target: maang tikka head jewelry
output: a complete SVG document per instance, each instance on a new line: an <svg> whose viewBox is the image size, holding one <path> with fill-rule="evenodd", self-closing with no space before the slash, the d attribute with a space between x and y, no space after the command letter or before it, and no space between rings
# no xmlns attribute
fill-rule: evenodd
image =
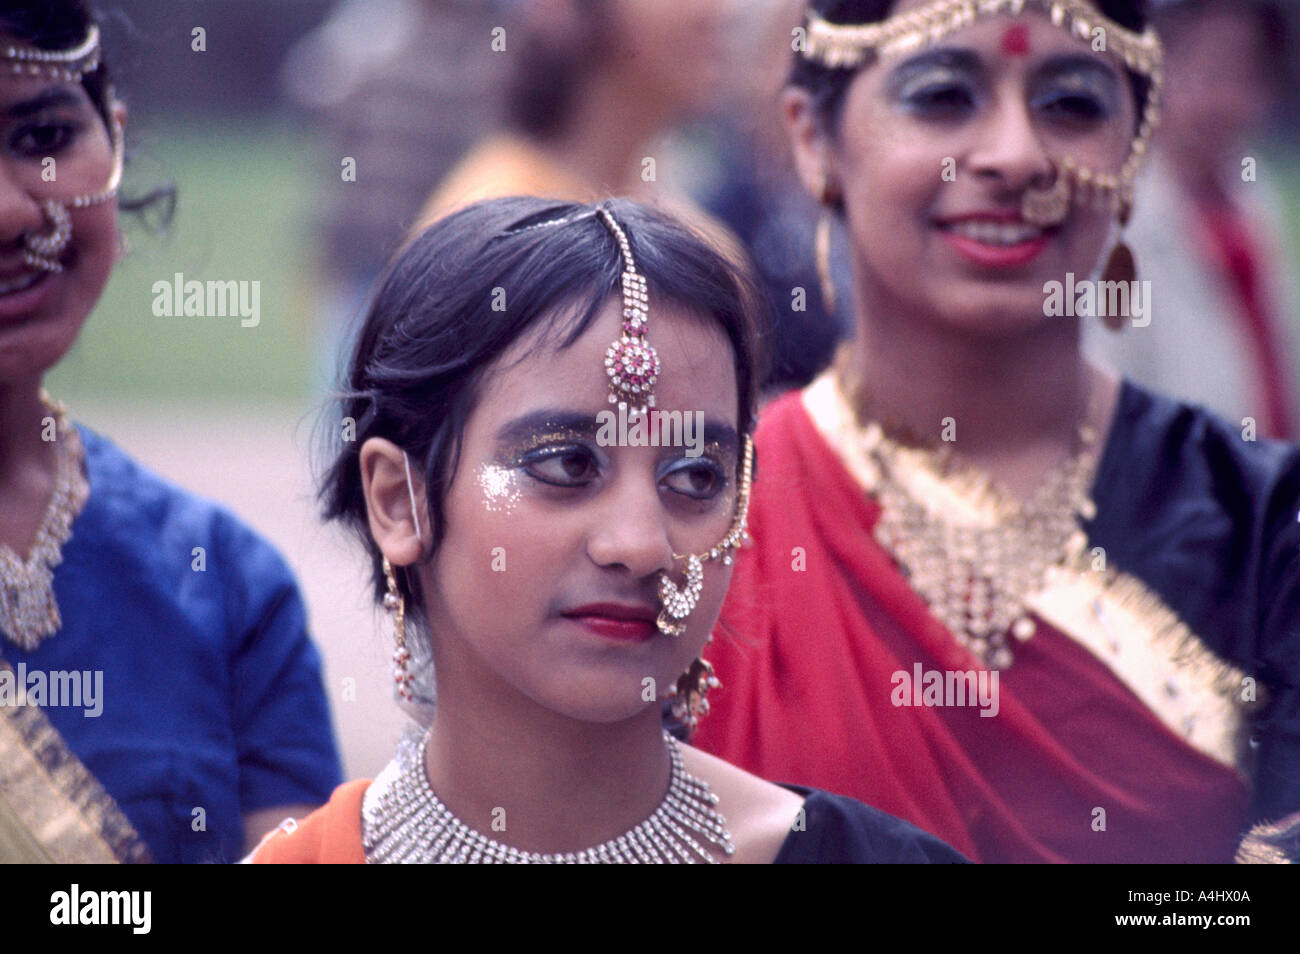
<svg viewBox="0 0 1300 954"><path fill-rule="evenodd" d="M645 338L648 325L648 300L646 280L636 269L627 235L606 207L600 206L597 214L619 243L624 265L622 280L623 304L623 335L608 348L605 364L611 390L608 401L622 405L637 402L628 413L645 413L654 406L653 388L660 369L658 357ZM658 591L662 607L657 619L657 627L662 634L680 637L687 628L686 620L697 604L703 588L703 563L720 559L727 566L733 562L733 551L752 542L747 530L747 516L752 478L753 446L751 438L746 436L740 486L733 523L727 534L706 552L699 554L673 554L673 559L686 561L684 588L680 588L667 573L660 573Z"/></svg>
<svg viewBox="0 0 1300 954"><path fill-rule="evenodd" d="M1152 135L1159 122L1163 69L1163 48L1155 30L1149 26L1141 34L1128 29L1103 14L1091 0L935 0L925 6L872 23L833 23L809 10L806 39L800 55L827 68L857 69L872 57L914 52L972 24L977 18L1000 15L1018 16L1031 6L1044 10L1053 25L1088 43L1104 43L1104 51L1120 59L1128 69L1149 81L1144 111L1128 155L1118 174L1099 173L1063 157L1053 160L1054 175L1051 184L1024 192L1020 211L1026 222L1045 228L1065 221L1072 204L1102 208L1109 206L1118 219L1124 219L1132 205L1135 180L1145 160Z"/></svg>
<svg viewBox="0 0 1300 954"><path fill-rule="evenodd" d="M653 390L660 368L658 355L646 339L648 324L648 292L645 277L637 272L627 236L608 209L601 205L596 212L618 242L624 265L622 277L623 318L621 336L610 345L606 352L605 365L611 388L609 402L628 409L630 418L644 413L655 404Z"/></svg>
<svg viewBox="0 0 1300 954"><path fill-rule="evenodd" d="M102 191L75 196L67 200L46 199L39 203L46 228L40 232L29 233L24 236L23 259L29 266L53 273L64 270L60 258L71 240L72 226L69 208L81 209L109 201L117 195L123 174L124 150L122 129L115 117L108 122L112 152L112 167L107 184ZM47 50L28 45L7 45L0 49L0 61L8 63L13 74L26 77L42 78L58 82L79 82L84 76L97 70L100 64L100 36L98 27L92 24L82 42L66 50Z"/></svg>

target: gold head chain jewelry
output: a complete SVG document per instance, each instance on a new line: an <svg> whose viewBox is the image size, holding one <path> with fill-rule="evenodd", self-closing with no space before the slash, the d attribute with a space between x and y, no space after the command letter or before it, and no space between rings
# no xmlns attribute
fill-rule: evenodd
<svg viewBox="0 0 1300 954"><path fill-rule="evenodd" d="M611 390L608 401L621 405L632 404L631 413L644 413L655 404L653 389L660 367L657 355L646 339L649 318L647 285L644 276L637 271L627 235L608 209L601 205L597 215L617 240L623 259L623 334L608 348L605 364ZM733 563L733 551L752 542L746 527L752 477L753 451L752 439L746 435L742 471L735 516L730 530L716 545L699 554L673 554L674 560L685 560L685 586L680 588L667 572L660 575L658 591L662 607L656 625L663 634L679 637L686 631L687 619L696 606L703 588L703 566L705 562L720 560L725 566Z"/></svg>
<svg viewBox="0 0 1300 954"><path fill-rule="evenodd" d="M64 201L46 198L40 205L46 226L44 231L25 234L23 258L29 266L57 274L64 269L60 259L71 239L72 226L69 208L81 209L109 201L117 195L123 175L124 159L123 131L116 117L108 119L113 163L106 188L97 192L76 196ZM98 27L92 24L82 42L67 50L48 50L29 45L7 45L0 49L0 61L10 64L10 72L16 76L46 79L57 82L79 82L84 76L97 70L100 64L100 36Z"/></svg>
<svg viewBox="0 0 1300 954"><path fill-rule="evenodd" d="M1002 15L1019 16L1031 6L1045 11L1053 25L1120 59L1127 68L1149 81L1144 111L1128 155L1118 174L1099 173L1063 156L1052 160L1056 176L1047 188L1026 190L1020 212L1028 223L1046 227L1065 221L1072 204L1104 209L1107 205L1124 224L1132 207L1135 180L1147 156L1152 135L1159 123L1164 51L1156 31L1150 26L1140 33L1127 29L1104 14L1090 0L935 0L926 6L873 23L832 23L810 9L802 57L830 69L858 69L872 57L905 54L933 44L984 17Z"/></svg>

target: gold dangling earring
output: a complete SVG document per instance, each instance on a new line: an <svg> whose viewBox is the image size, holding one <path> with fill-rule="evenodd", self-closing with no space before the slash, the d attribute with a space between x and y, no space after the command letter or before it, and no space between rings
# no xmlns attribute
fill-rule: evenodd
<svg viewBox="0 0 1300 954"><path fill-rule="evenodd" d="M824 309L829 316L836 312L836 297L831 265L831 239L832 213L827 206L828 188L826 172L819 172L817 192L819 202L822 206L822 212L817 225L815 237L815 262Z"/></svg>
<svg viewBox="0 0 1300 954"><path fill-rule="evenodd" d="M393 656L394 668L394 679L399 697L404 701L409 702L414 698L411 688L412 677L409 668L410 655L405 638L405 612L404 599L400 593L393 568L385 556L383 566L387 584L387 591L383 600L385 608L393 613L396 639L396 645Z"/></svg>
<svg viewBox="0 0 1300 954"><path fill-rule="evenodd" d="M1122 201L1119 217L1120 237L1110 254L1102 273L1102 281L1132 283L1137 281L1137 264L1133 251L1123 239L1123 230L1127 225L1131 216L1131 204ZM1123 329L1125 323L1132 315L1114 315L1107 313L1103 320L1109 329L1118 333ZM1133 284L1125 284L1131 289Z"/></svg>
<svg viewBox="0 0 1300 954"><path fill-rule="evenodd" d="M673 691L665 694L664 698L671 700L671 710L674 717L686 727L688 735L693 734L698 727L699 722L709 711L707 695L711 689L719 688L721 684L717 678L711 664L701 656L696 659L678 680Z"/></svg>
<svg viewBox="0 0 1300 954"><path fill-rule="evenodd" d="M815 243L816 265L824 309L828 315L834 314L836 310L836 297L830 262L831 232L831 212L824 210L818 223Z"/></svg>

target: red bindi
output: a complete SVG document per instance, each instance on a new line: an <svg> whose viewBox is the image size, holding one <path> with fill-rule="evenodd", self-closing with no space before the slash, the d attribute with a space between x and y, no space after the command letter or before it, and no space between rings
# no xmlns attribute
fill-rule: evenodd
<svg viewBox="0 0 1300 954"><path fill-rule="evenodd" d="M1029 33L1028 28L1023 25L1016 25L1007 29L1001 40L1001 48L1004 54L1011 56L1025 56L1030 52Z"/></svg>

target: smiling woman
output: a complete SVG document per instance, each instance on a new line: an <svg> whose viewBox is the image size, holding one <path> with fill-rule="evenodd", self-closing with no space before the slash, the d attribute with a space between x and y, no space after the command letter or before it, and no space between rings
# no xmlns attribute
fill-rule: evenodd
<svg viewBox="0 0 1300 954"><path fill-rule="evenodd" d="M118 219L125 109L108 80L98 25L80 0L5 3L0 15L0 672L14 668L32 678L77 671L96 674L96 715L28 691L0 708L0 861L217 861L234 859L290 807L319 803L339 775L315 651L307 636L302 602L288 568L273 549L228 513L159 480L104 438L69 421L63 408L43 392L42 379L69 351L104 289L120 250Z"/></svg>
<svg viewBox="0 0 1300 954"><path fill-rule="evenodd" d="M1080 315L1045 307L1045 290L1101 274L1108 282L1135 281L1135 260L1119 237L1135 199L1132 187L1158 116L1162 47L1135 0L812 0L782 103L802 183L845 225L853 267L856 334L831 369L806 389L770 404L754 438L765 467L751 518L760 553L740 566L721 620L744 637L715 644L714 663L731 674L697 743L754 772L846 792L901 815L983 861L1230 861L1253 825L1300 810L1300 524L1300 450L1257 442L1204 412L1153 395L1087 362L1080 353ZM999 705L906 705L893 688L909 672L995 674Z"/></svg>
<svg viewBox="0 0 1300 954"><path fill-rule="evenodd" d="M639 862L954 861L961 857L928 835L857 802L817 791L771 784L679 743L662 729L660 700L666 696L689 727L703 715L716 680L702 656L746 532L760 332L749 284L707 241L670 219L628 201L611 201L595 207L523 198L481 202L434 224L402 251L381 282L351 361L341 411L356 433L336 444L322 491L326 515L353 528L370 558L375 596L394 612L398 688L436 706L430 728L373 781L342 785L326 808L269 836L252 859L259 862ZM699 413L705 424L699 454L682 445L598 441L599 417L612 405L636 418ZM433 674L405 672L410 660L429 656Z"/></svg>

